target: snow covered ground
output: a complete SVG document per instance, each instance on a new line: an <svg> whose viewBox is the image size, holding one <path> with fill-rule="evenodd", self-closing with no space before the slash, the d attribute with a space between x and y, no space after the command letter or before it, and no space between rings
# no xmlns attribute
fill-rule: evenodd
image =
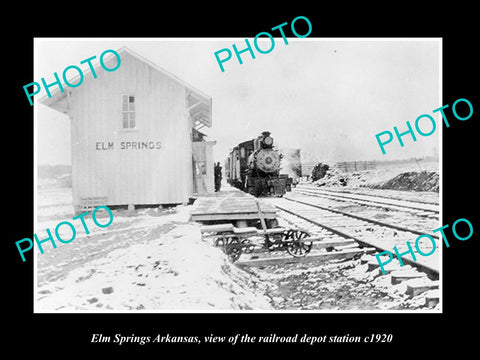
<svg viewBox="0 0 480 360"><path fill-rule="evenodd" d="M202 240L198 224L189 222L189 206L179 206L172 209L143 209L131 214L126 211L114 211L114 222L106 229L96 229L88 236L80 236L82 225L77 223L78 238L68 244L59 244L56 249L45 246L45 254L37 252L37 282L35 311L40 312L64 312L85 311L89 312L162 311L219 311L272 309L268 299L264 294L264 283L233 265L221 251ZM67 208L71 191L64 189L39 195L37 232L44 231L47 226L52 230L59 221L70 221L73 215ZM87 224L91 224L91 219L87 220Z"/></svg>
<svg viewBox="0 0 480 360"><path fill-rule="evenodd" d="M53 231L60 221L71 221L78 231L75 240L67 244L57 243L56 250L48 243L44 243L45 254L41 254L36 247L35 266L35 312L188 312L252 310L265 311L296 309L374 309L384 305L392 309L392 297L385 298L380 292L367 289L374 285L369 279L364 287L349 271L342 272L322 266L310 280L312 288L299 286L305 281L303 272L310 273L313 269L303 269L300 275L287 268L282 270L282 279L269 278L272 274L262 278L253 271L237 267L217 248L202 240L199 224L189 221L191 206L181 206L165 209L158 208L142 209L131 212L124 210L113 210L114 222L106 228L95 227L90 216L86 217L86 222L91 233L87 236L79 220L73 221L72 189L53 189L37 192L37 220L35 231L40 238L46 238L46 227ZM431 191L407 191L376 189L370 187L387 182L397 175L410 171L429 171L438 172L438 163L429 165L407 164L349 173L331 172L331 176L320 180L317 185L334 188L338 191L363 193L401 199L438 203L440 193ZM354 268L361 278L371 276L354 264L344 264ZM62 227L61 236L67 240L72 236L68 227ZM354 298L372 293L372 297L359 302ZM346 187L338 183L339 177L348 177ZM367 215L374 217L386 217L381 212ZM318 291L322 286L331 289L326 292ZM424 224L425 230L430 230L432 224ZM405 308L406 300L402 299L401 308ZM306 295L298 293L299 289L307 291ZM338 293L340 284L345 291ZM337 300L328 302L323 297ZM358 294L353 289L362 290Z"/></svg>

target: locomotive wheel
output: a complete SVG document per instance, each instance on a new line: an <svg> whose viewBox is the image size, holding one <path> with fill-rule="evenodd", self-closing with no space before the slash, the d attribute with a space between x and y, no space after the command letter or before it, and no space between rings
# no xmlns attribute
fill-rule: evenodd
<svg viewBox="0 0 480 360"><path fill-rule="evenodd" d="M287 252L291 255L295 257L303 257L310 252L313 244L311 241L304 241L304 239L310 236L308 233L301 231L293 231L291 234L292 240L288 242L287 247Z"/></svg>

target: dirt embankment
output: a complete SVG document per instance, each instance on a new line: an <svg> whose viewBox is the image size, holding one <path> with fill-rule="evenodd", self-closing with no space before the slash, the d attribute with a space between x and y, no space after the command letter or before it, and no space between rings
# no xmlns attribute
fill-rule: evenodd
<svg viewBox="0 0 480 360"><path fill-rule="evenodd" d="M370 170L347 172L342 171L332 165L326 172L322 178L312 183L318 186L323 187L356 188L365 188L390 190L434 192L439 192L439 174L438 169L424 170L413 170L408 167L403 167L382 168Z"/></svg>
<svg viewBox="0 0 480 360"><path fill-rule="evenodd" d="M408 172L402 173L389 180L379 184L373 185L370 187L377 189L404 190L409 191L428 191L439 192L439 174L435 172L429 172L425 171L423 172Z"/></svg>

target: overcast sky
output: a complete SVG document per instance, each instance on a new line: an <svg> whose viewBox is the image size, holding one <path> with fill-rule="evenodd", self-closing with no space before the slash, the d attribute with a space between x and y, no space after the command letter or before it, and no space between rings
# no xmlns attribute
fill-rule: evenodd
<svg viewBox="0 0 480 360"><path fill-rule="evenodd" d="M231 148L238 143L255 137L263 131L270 131L278 146L301 149L302 161L347 161L351 160L398 159L431 155L439 149L439 129L442 122L437 112L437 131L429 137L417 136L417 143L404 136L405 147L393 143L386 146L387 155L382 155L374 134L397 127L401 131L406 129L405 121L410 121L413 127L416 118L422 114L432 114L432 110L441 106L441 47L438 39L355 39L289 38L286 46L282 38L276 38L275 48L268 55L255 52L256 58L252 59L248 52L242 54L243 64L239 64L235 57L224 63L225 72L221 72L213 53L223 48L231 48L234 42L240 50L245 47L245 39L131 39L35 39L35 81L53 79L54 71L61 75L64 69L94 55L98 57L106 49L117 49L124 45L212 97L213 109L212 127L202 129L208 136L207 140L217 140L214 150L215 161L223 162ZM36 102L37 120L37 160L39 164L70 164L70 121L67 116ZM259 46L267 50L270 43L268 39ZM423 128L426 133L429 129L426 123Z"/></svg>

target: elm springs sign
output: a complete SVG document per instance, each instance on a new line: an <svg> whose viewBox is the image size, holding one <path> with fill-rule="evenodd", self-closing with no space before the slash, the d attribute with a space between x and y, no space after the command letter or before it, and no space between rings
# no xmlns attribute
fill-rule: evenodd
<svg viewBox="0 0 480 360"><path fill-rule="evenodd" d="M124 150L153 150L162 148L162 143L159 141L123 141L116 144L115 142L111 141L105 142L95 142L95 150L113 150L117 149Z"/></svg>

